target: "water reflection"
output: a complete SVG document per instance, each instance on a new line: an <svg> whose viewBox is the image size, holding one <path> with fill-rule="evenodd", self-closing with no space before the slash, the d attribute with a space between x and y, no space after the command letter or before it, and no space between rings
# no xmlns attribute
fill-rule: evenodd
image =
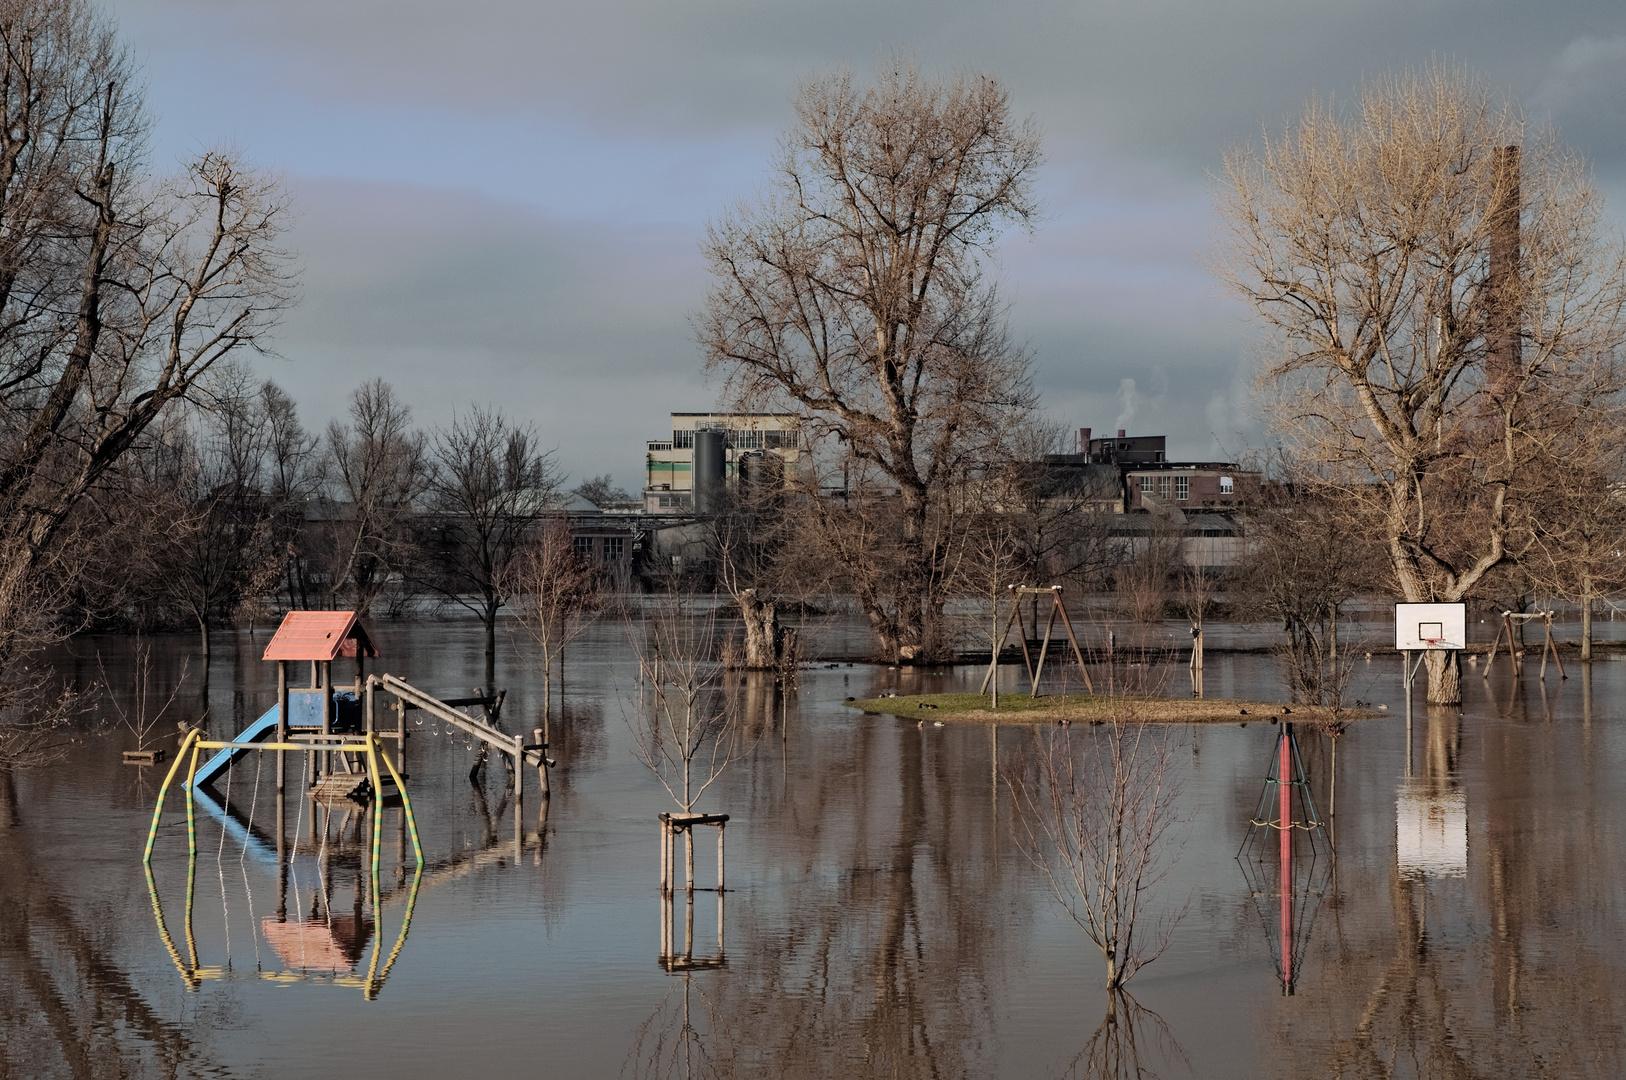
<svg viewBox="0 0 1626 1080"><path fill-rule="evenodd" d="M241 849L243 907L254 935L255 964L252 972L237 972L230 960L230 921L235 899L228 896L224 860L217 857L222 913L224 964L202 964L195 928L198 857L196 850L189 852L183 910L184 954L174 941L165 917L160 891L150 863L143 865L150 903L160 940L188 990L198 991L206 980L228 980L239 975L278 982L317 982L362 989L367 1000L379 994L406 942L425 869L416 862L394 942L386 958L382 957L383 936L375 936L375 922L382 924L386 903L401 890L370 892L363 855L371 838L360 836L359 828L345 841L345 826L350 816L340 821L329 849L329 815L321 815L321 806L312 800L312 821L323 816L322 845L317 864L319 874L305 904L292 858L273 865L278 887L275 913L254 920L254 892L247 873L247 845ZM342 881L349 885L350 911L336 911L333 901ZM356 971L370 941L373 947L365 976ZM281 967L268 968L263 961L267 953L281 961ZM244 836L256 836L251 822L244 822ZM291 918L288 899L291 886L296 901ZM221 814L230 821L236 818L228 805Z"/></svg>
<svg viewBox="0 0 1626 1080"><path fill-rule="evenodd" d="M1162 1016L1143 1007L1122 988L1109 992L1106 1015L1089 1040L1060 1075L1066 1080L1153 1080L1159 1075L1155 1068L1162 1063L1172 1063L1182 1074L1189 1073L1189 1060Z"/></svg>
<svg viewBox="0 0 1626 1080"><path fill-rule="evenodd" d="M555 721L555 746L566 746L553 799L517 811L504 768L493 761L477 791L466 780L476 749L409 720L413 800L426 854L420 874L393 809L380 829L382 914L351 965L358 926L332 933L322 920L355 918L356 868L372 843L367 825L291 796L278 831L273 785L246 763L216 814L201 797L188 943L184 820L172 813L153 867L161 910L129 901L146 887L137 851L161 773L119 765L123 729L86 739L61 763L0 779L0 1076L336 1075L410 1077L462 1075L474 1045L485 1075L532 1075L542 1059L559 1075L1005 1076L1198 1075L1208 1077L1616 1076L1626 1074L1617 987L1626 982L1626 865L1622 865L1625 663L1601 660L1540 700L1538 679L1465 679L1466 707L1416 713L1414 744L1405 740L1394 665L1375 659L1352 694L1393 703L1395 716L1353 723L1339 745L1337 854L1318 907L1306 892L1307 852L1296 834L1288 879L1295 918L1315 909L1311 933L1291 929L1293 996L1282 995L1279 880L1244 884L1232 856L1281 729L1258 722L1204 728L1179 768L1193 837L1159 895L1194 902L1164 959L1134 987L1141 1004L1099 997L1099 967L1082 936L1047 906L1042 884L1005 834L1012 814L995 763L1031 733L859 717L839 703L887 685L960 690L961 672L807 669L794 693L736 683L745 708L773 733L718 786L716 808L731 812L725 967L666 973L648 901L656 889L655 815L670 804L632 754L617 696L635 693L637 669L620 627L607 627L571 657L570 718ZM483 655L477 626L385 624L392 669L428 688L463 694ZM214 730L234 733L274 701L275 683L248 646L217 650L210 681ZM1211 696L1280 697L1281 677L1269 656L1223 653L1212 627L1206 675ZM312 975L280 959L263 932L285 894L287 922L327 938L338 959ZM718 957L712 894L698 896L688 945L686 909L672 909L670 952L698 962ZM541 692L534 672L519 662L499 672L507 717L530 723ZM152 693L163 696L177 683L191 639L153 644ZM1321 810L1329 793L1326 748L1301 728L1304 764ZM100 652L119 687L135 683L128 643L103 640ZM380 983L383 1008L352 992L318 992L337 978ZM1198 1062L1182 1068L1175 1035Z"/></svg>
<svg viewBox="0 0 1626 1080"><path fill-rule="evenodd" d="M1320 906L1330 884L1335 856L1326 827L1318 814L1293 723L1282 723L1270 756L1262 793L1237 855L1252 903L1270 946L1274 969L1285 996L1294 994Z"/></svg>

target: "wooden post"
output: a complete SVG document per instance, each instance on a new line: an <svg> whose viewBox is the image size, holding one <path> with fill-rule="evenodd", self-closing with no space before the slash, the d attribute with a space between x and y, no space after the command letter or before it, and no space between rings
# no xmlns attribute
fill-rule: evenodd
<svg viewBox="0 0 1626 1080"><path fill-rule="evenodd" d="M1064 605L1060 599L1060 592L1058 591L1058 604L1061 618L1073 650L1087 692L1093 694L1093 685L1084 660L1080 646Z"/></svg>
<svg viewBox="0 0 1626 1080"><path fill-rule="evenodd" d="M717 862L718 868L717 883L717 891L720 897L725 890L724 834L727 822L719 822L717 826Z"/></svg>
<svg viewBox="0 0 1626 1080"><path fill-rule="evenodd" d="M368 736L372 736L376 731L375 710L375 685L372 678L368 678L365 683L364 690L364 717L365 731Z"/></svg>
<svg viewBox="0 0 1626 1080"><path fill-rule="evenodd" d="M694 837L692 825L686 823L684 827L685 849L685 860L686 892L691 898L691 909L695 883L694 864Z"/></svg>
<svg viewBox="0 0 1626 1080"><path fill-rule="evenodd" d="M286 745L288 738L289 702L287 660L278 660L278 709L277 742ZM280 749L276 751L276 788L279 795L285 790L286 758L286 751Z"/></svg>
<svg viewBox="0 0 1626 1080"><path fill-rule="evenodd" d="M663 897L668 892L670 853L670 829L668 823L667 815L661 813L658 817L660 829L661 843L660 860L660 890Z"/></svg>
<svg viewBox="0 0 1626 1080"><path fill-rule="evenodd" d="M1039 684L1048 650L1048 646L1056 619L1056 610L1059 603L1059 596L1052 586L1053 603L1047 622L1037 663L1033 675L1031 696L1037 699ZM1037 625L1035 620L1035 630Z"/></svg>
<svg viewBox="0 0 1626 1080"><path fill-rule="evenodd" d="M331 678L331 661L322 661L321 666L321 710L322 734L326 735L331 734L334 711L334 702ZM320 758L323 774L332 772L333 756L332 751L324 751Z"/></svg>

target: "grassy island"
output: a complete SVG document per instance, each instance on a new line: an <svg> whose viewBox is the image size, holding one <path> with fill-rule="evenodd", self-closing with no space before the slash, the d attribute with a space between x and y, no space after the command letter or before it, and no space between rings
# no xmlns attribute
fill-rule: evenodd
<svg viewBox="0 0 1626 1080"><path fill-rule="evenodd" d="M947 694L908 695L847 701L847 705L871 714L883 714L912 719L979 723L1092 722L1123 718L1156 723L1213 723L1265 721L1275 718L1303 722L1329 721L1335 714L1329 707L1227 699L1195 699L1098 695L1053 695L1036 698L1022 693L1000 693L998 712L989 709L987 695L953 693ZM1337 715L1343 720L1380 716L1381 712L1346 708Z"/></svg>

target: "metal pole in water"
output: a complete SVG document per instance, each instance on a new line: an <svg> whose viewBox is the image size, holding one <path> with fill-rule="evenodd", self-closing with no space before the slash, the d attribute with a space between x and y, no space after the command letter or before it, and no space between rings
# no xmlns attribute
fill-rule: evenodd
<svg viewBox="0 0 1626 1080"><path fill-rule="evenodd" d="M1292 737L1291 724L1286 724L1279 740L1278 785L1279 790L1281 915L1282 955L1282 976L1285 993L1292 993L1292 865L1291 755L1290 746Z"/></svg>

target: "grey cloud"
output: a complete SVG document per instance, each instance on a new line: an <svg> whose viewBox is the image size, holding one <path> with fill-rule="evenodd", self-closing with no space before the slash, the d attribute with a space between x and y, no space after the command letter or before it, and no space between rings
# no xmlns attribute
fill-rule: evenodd
<svg viewBox="0 0 1626 1080"><path fill-rule="evenodd" d="M275 4L246 0L125 0L126 18L152 21L170 35L246 42L276 58L259 66L260 78L345 100L490 112L566 111L608 130L654 133L781 123L796 79L843 62L866 68L895 48L907 49L929 67L978 66L1001 74L1059 139L1090 131L1134 151L1205 163L1219 147L1295 111L1309 91L1346 93L1365 74L1441 56L1467 63L1524 94L1533 94L1580 32L1603 41L1626 32L1626 6L1604 0L1459 2L1250 0L1147 0L1139 2L889 3L847 0L818 4L763 0L602 0L589 4L537 4L474 0L454 6L430 0L284 0Z"/></svg>
<svg viewBox="0 0 1626 1080"><path fill-rule="evenodd" d="M555 222L527 210L451 192L308 178L297 186L303 215L291 239L307 263L303 300L288 316L279 339L283 359L264 368L295 395L313 428L342 411L344 398L355 385L378 374L396 385L424 423L443 423L454 409L481 402L538 424L546 440L559 444L561 463L577 476L611 471L624 483L639 483L643 440L659 436L667 410L711 406L716 393L704 386L687 317L703 286L692 236L642 228L635 233L598 224Z"/></svg>

